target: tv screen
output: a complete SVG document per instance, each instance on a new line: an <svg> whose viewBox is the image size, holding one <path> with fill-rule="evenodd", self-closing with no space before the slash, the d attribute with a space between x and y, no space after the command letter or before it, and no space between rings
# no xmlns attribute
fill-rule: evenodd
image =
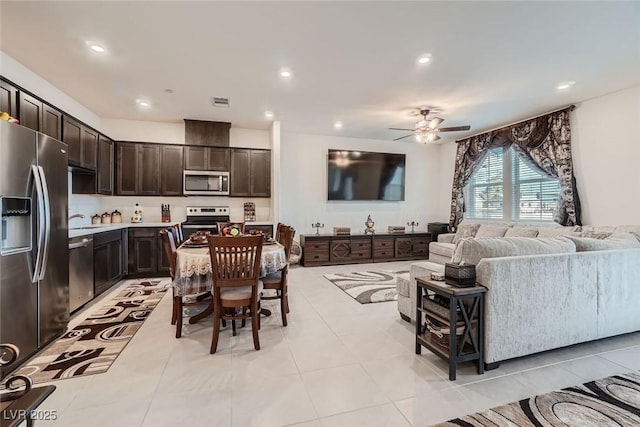
<svg viewBox="0 0 640 427"><path fill-rule="evenodd" d="M403 201L405 189L405 154L399 154L338 150L328 149L328 200L359 201L372 201L376 200L391 201Z"/></svg>

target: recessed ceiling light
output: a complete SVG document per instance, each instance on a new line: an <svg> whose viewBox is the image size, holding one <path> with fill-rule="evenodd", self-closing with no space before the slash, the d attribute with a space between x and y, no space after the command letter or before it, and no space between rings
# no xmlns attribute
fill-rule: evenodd
<svg viewBox="0 0 640 427"><path fill-rule="evenodd" d="M339 129L341 129L343 126L342 122L338 121L334 123L334 128Z"/></svg>
<svg viewBox="0 0 640 427"><path fill-rule="evenodd" d="M568 89L576 83L573 81L567 81L565 82L561 82L561 83L557 85L557 89L560 90L566 90Z"/></svg>
<svg viewBox="0 0 640 427"><path fill-rule="evenodd" d="M421 64L425 64L430 62L431 60L431 55L429 54L424 54L420 56L419 56L417 60L418 63Z"/></svg>
<svg viewBox="0 0 640 427"><path fill-rule="evenodd" d="M147 100L141 99L137 99L136 102L139 107L143 108L147 108L151 107L151 102Z"/></svg>
<svg viewBox="0 0 640 427"><path fill-rule="evenodd" d="M292 73L291 70L287 69L281 69L280 72L280 76L284 78L288 78L292 77Z"/></svg>
<svg viewBox="0 0 640 427"><path fill-rule="evenodd" d="M105 48L97 44L90 44L90 46L89 46L92 51L99 53L103 53L105 52Z"/></svg>
<svg viewBox="0 0 640 427"><path fill-rule="evenodd" d="M272 119L274 117L274 113L271 111L265 111L264 116L268 119Z"/></svg>

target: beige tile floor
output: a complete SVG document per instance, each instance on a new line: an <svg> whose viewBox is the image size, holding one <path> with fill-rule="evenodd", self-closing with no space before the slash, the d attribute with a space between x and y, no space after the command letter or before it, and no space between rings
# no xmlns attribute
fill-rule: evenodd
<svg viewBox="0 0 640 427"><path fill-rule="evenodd" d="M154 427L173 426L307 426L424 426L559 388L610 375L640 369L640 332L540 354L503 363L500 368L478 376L472 363L459 368L457 382L448 381L447 364L426 350L419 356L414 354L414 328L400 319L394 302L361 305L321 276L325 273L383 269L390 270L408 269L409 263L393 263L292 269L290 273L290 304L289 327L282 328L277 303L268 302L275 315L263 320L260 336L262 348L258 353L253 348L250 328L241 329L235 338L228 329L222 332L217 354L209 355L212 320L186 326L182 339L174 339L174 327L170 325L171 298L166 295L107 373L56 382L57 390L40 408L58 412L58 421L38 424L69 427L80 426Z"/></svg>

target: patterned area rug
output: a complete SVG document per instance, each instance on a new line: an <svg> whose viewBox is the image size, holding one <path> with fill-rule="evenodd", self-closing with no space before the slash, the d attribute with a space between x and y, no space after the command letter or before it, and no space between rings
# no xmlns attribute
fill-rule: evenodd
<svg viewBox="0 0 640 427"><path fill-rule="evenodd" d="M14 373L31 377L34 383L39 383L87 375L92 375L106 372L165 294L171 279L139 279L126 281L117 294L98 308L90 310L90 315L73 329L68 331L21 367Z"/></svg>
<svg viewBox="0 0 640 427"><path fill-rule="evenodd" d="M618 426L640 426L640 373L634 372L627 374L614 376L538 396L463 417L439 424L436 426L462 426L469 427L482 426L536 427L540 426L589 427Z"/></svg>
<svg viewBox="0 0 640 427"><path fill-rule="evenodd" d="M409 271L398 271L394 272L386 271L369 271L367 272L361 272L330 274L324 274L325 277L342 290L362 304L372 303L397 300L396 281L396 276Z"/></svg>

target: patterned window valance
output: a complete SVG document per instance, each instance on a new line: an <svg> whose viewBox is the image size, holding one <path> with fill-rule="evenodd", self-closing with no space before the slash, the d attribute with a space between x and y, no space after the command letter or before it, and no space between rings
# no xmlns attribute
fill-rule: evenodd
<svg viewBox="0 0 640 427"><path fill-rule="evenodd" d="M458 141L452 192L450 225L455 226L462 220L464 208L463 190L473 173L482 162L489 148L504 146L513 146L515 152L544 174L560 180L561 189L555 221L563 225L581 225L581 213L573 167L571 148L571 135L569 115L575 106L571 106L561 110L481 134Z"/></svg>

